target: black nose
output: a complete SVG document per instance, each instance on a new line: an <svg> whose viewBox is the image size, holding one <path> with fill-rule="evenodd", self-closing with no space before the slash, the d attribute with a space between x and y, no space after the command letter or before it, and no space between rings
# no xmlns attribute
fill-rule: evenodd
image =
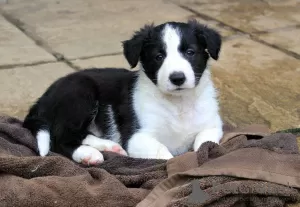
<svg viewBox="0 0 300 207"><path fill-rule="evenodd" d="M183 72L176 72L172 73L169 77L169 78L171 82L172 83L177 86L179 86L183 84L185 82L186 78Z"/></svg>

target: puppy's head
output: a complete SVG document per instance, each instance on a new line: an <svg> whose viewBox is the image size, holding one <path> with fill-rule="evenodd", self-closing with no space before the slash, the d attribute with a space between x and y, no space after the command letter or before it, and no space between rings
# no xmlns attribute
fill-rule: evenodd
<svg viewBox="0 0 300 207"><path fill-rule="evenodd" d="M188 89L191 89L197 86L202 74L206 68L207 62L210 57L216 60L218 59L221 46L221 38L218 32L217 32L193 20L187 23L171 22L156 26L152 25L147 25L135 33L131 39L123 42L124 54L131 67L134 68L140 62L144 71L147 76L163 93L174 94L179 94Z"/></svg>

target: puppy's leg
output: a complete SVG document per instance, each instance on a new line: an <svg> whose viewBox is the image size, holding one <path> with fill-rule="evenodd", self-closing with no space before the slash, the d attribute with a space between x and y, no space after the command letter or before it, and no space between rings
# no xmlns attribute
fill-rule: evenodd
<svg viewBox="0 0 300 207"><path fill-rule="evenodd" d="M194 151L197 151L201 145L205 142L209 141L214 142L218 144L222 136L222 130L221 130L218 128L212 128L210 129L206 129L200 132L196 137L193 148L194 148Z"/></svg>
<svg viewBox="0 0 300 207"><path fill-rule="evenodd" d="M169 159L173 157L173 156L168 149L168 148L158 141L153 137L147 133L139 132L132 136L128 142L128 154L132 157L139 158L143 158L164 159Z"/></svg>
<svg viewBox="0 0 300 207"><path fill-rule="evenodd" d="M75 130L71 133L70 130L65 129L63 134L65 135L63 141L62 139L59 145L59 152L67 157L71 158L72 159L76 162L81 163L87 165L96 165L104 161L103 155L100 151L93 147L92 146L82 145L78 142L83 139L81 137L86 135L85 133ZM74 139L74 137L76 138L78 139Z"/></svg>
<svg viewBox="0 0 300 207"><path fill-rule="evenodd" d="M95 111L98 106L97 102L91 98L92 94L88 95L86 98L85 96L87 92L83 90L80 94L77 90L76 97L70 96L74 94L68 95L68 100L64 100L63 104L61 104L56 116L56 120L53 121L53 128L52 132L53 140L52 146L54 149L54 151L64 155L69 158L79 163L90 165L95 165L100 163L104 161L102 153L94 147L90 146L83 145L82 142L87 136L89 134L88 130L92 119L93 121Z"/></svg>
<svg viewBox="0 0 300 207"><path fill-rule="evenodd" d="M87 136L82 142L83 145L87 145L92 147L100 151L110 151L118 153L122 155L128 156L125 150L117 143L110 140L99 138L93 135L87 135Z"/></svg>
<svg viewBox="0 0 300 207"><path fill-rule="evenodd" d="M209 141L214 142L218 144L223 135L222 122L218 114L215 118L215 120L210 123L216 123L210 127L208 127L197 134L193 147L194 151L197 151L201 145L205 142Z"/></svg>
<svg viewBox="0 0 300 207"><path fill-rule="evenodd" d="M96 149L90 146L82 145L81 145L74 151L72 155L72 159L77 162L80 163L87 165L95 165L99 164L104 161L104 159L102 153Z"/></svg>

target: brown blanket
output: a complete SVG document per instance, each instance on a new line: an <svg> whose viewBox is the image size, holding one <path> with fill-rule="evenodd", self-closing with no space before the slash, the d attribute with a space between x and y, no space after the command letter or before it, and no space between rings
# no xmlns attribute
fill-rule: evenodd
<svg viewBox="0 0 300 207"><path fill-rule="evenodd" d="M103 207L110 206L213 206L283 206L287 203L298 202L300 183L300 159L295 137L291 134L279 133L268 136L269 132L262 128L256 127L243 131L230 132L226 133L221 146L208 142L202 145L198 152L190 152L172 159L167 162L163 160L134 159L117 155L113 153L104 153L106 161L98 167L87 168L79 165L68 159L54 153L44 158L36 156L36 142L29 132L21 127L21 121L10 117L2 116L0 122L0 206L31 206L99 206ZM205 201L196 199L205 192ZM199 192L200 186L204 191Z"/></svg>
<svg viewBox="0 0 300 207"><path fill-rule="evenodd" d="M116 155L116 154L103 152L106 160L99 168L86 168L75 163L68 159L53 153L44 158L37 156L37 146L35 140L27 130L21 127L21 122L16 119L8 117L0 117L0 206L11 207L57 206L62 207L78 206L93 207L97 206L106 207L125 207L134 206L144 198L155 185L160 181L167 177L166 166L166 162L162 160L149 160L135 159Z"/></svg>
<svg viewBox="0 0 300 207"><path fill-rule="evenodd" d="M275 207L286 206L286 204L299 202L300 174L300 157L297 145L296 136L288 133L282 133L270 134L267 128L256 126L251 126L243 130L233 131L225 133L220 146L210 142L204 143L200 148L197 153L187 153L179 157L169 160L167 164L168 178L163 181L158 185L154 189L144 200L137 205L138 207L191 206L227 207L232 206Z"/></svg>

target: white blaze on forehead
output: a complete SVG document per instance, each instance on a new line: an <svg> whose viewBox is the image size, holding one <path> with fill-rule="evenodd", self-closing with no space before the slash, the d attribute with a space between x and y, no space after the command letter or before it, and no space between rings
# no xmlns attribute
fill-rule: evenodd
<svg viewBox="0 0 300 207"><path fill-rule="evenodd" d="M164 30L163 33L163 40L165 44L166 48L166 51L167 55L174 53L178 53L179 52L178 50L180 43L180 32L176 29L170 26L171 25L166 25Z"/></svg>
<svg viewBox="0 0 300 207"><path fill-rule="evenodd" d="M170 82L169 77L172 73L177 72L182 72L185 74L186 80L184 84L180 87L187 88L193 88L195 85L195 78L193 70L190 63L184 58L179 49L181 42L181 35L180 30L173 27L167 24L164 29L162 33L162 39L164 43L165 47L166 56L162 65L158 72L157 79L158 85L161 90L168 92L175 90L177 86L175 86Z"/></svg>

